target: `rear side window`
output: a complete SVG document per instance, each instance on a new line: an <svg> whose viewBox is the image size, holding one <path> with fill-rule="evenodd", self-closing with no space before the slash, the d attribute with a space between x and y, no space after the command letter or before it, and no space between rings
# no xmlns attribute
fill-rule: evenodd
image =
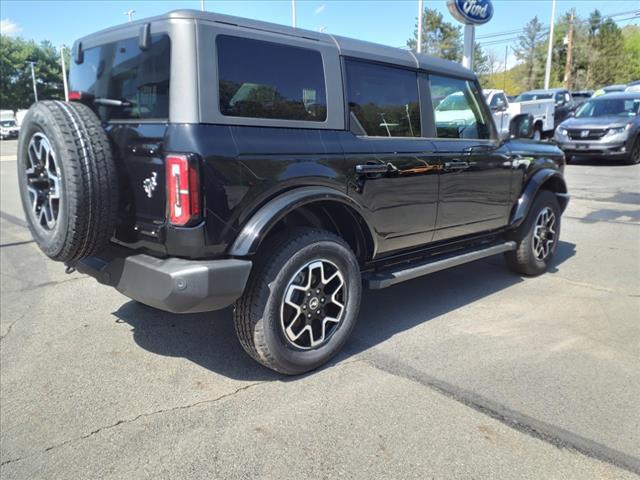
<svg viewBox="0 0 640 480"><path fill-rule="evenodd" d="M348 60L346 64L346 71L348 91L348 102L352 123L355 117L367 136L412 137L421 137L421 132L417 76L416 72L408 70L358 61Z"/></svg>
<svg viewBox="0 0 640 480"><path fill-rule="evenodd" d="M489 121L481 105L481 96L474 82L466 80L434 75L430 75L430 87L436 122L437 138L490 139Z"/></svg>
<svg viewBox="0 0 640 480"><path fill-rule="evenodd" d="M165 34L151 36L151 46L145 51L140 50L138 37L127 39L84 50L84 61L80 64L72 62L70 70L70 90L83 92L97 98L120 100L127 103L122 107L94 105L96 110L103 121L118 119L167 119L169 114L170 46L170 38Z"/></svg>
<svg viewBox="0 0 640 480"><path fill-rule="evenodd" d="M219 35L216 40L217 44L220 110L223 115L242 117L313 121L321 122L326 120L327 115L324 71L320 52L309 49L231 36Z"/></svg>

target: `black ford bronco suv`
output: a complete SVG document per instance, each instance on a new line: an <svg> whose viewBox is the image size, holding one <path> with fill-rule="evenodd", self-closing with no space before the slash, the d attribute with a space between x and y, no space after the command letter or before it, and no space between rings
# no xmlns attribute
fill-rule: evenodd
<svg viewBox="0 0 640 480"><path fill-rule="evenodd" d="M19 179L23 204L33 236L44 253L144 304L170 312L204 312L232 306L237 335L248 354L267 367L290 375L308 371L326 362L344 345L357 320L362 288L380 289L426 274L503 252L510 267L522 275L544 273L558 245L561 215L568 202L563 153L553 145L531 142L531 117L514 117L509 138L499 137L475 74L455 63L407 51L316 32L199 11L181 10L115 27L82 38L73 45L69 102L43 101L32 106L21 129L19 143Z"/></svg>

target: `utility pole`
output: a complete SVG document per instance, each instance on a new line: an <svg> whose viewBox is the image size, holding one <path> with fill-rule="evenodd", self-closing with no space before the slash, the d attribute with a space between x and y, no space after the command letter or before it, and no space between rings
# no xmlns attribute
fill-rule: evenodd
<svg viewBox="0 0 640 480"><path fill-rule="evenodd" d="M295 0L291 0L292 4L292 24L293 28L296 28L296 4Z"/></svg>
<svg viewBox="0 0 640 480"><path fill-rule="evenodd" d="M556 4L556 0L552 0L552 11L551 15L550 28L548 48L546 64L544 86L545 90L549 88L550 79L551 71L552 58L553 48L554 28L555 20Z"/></svg>
<svg viewBox="0 0 640 480"><path fill-rule="evenodd" d="M29 65L30 63L33 88L35 102L38 102L38 98L36 85L36 81L34 67L35 62L33 61L28 61Z"/></svg>
<svg viewBox="0 0 640 480"><path fill-rule="evenodd" d="M422 45L423 23L423 0L418 0L418 20L417 43L417 53L422 53Z"/></svg>
<svg viewBox="0 0 640 480"><path fill-rule="evenodd" d="M463 54L462 63L463 67L467 68L473 71L474 65L475 34L475 26L472 24L465 24L464 27Z"/></svg>
<svg viewBox="0 0 640 480"><path fill-rule="evenodd" d="M132 22L134 13L135 13L135 10L129 10L125 12L123 12L123 16L124 15L128 16L128 22Z"/></svg>
<svg viewBox="0 0 640 480"><path fill-rule="evenodd" d="M60 46L60 55L62 72L65 101L67 102L69 101L68 94L68 86L66 73L66 69L64 57L64 46Z"/></svg>
<svg viewBox="0 0 640 480"><path fill-rule="evenodd" d="M568 35L567 54L565 67L564 84L565 88L570 90L572 87L572 73L573 51L574 20L575 16L575 10L572 9Z"/></svg>
<svg viewBox="0 0 640 480"><path fill-rule="evenodd" d="M205 0L201 0L200 3L201 7L201 11L205 11Z"/></svg>

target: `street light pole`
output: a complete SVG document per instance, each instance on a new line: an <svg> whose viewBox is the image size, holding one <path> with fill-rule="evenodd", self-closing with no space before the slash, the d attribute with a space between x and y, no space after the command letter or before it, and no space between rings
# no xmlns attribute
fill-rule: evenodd
<svg viewBox="0 0 640 480"><path fill-rule="evenodd" d="M69 101L68 94L68 86L67 82L66 69L64 57L64 46L60 46L60 55L62 72L63 82L64 93L65 97L65 101L67 102Z"/></svg>
<svg viewBox="0 0 640 480"><path fill-rule="evenodd" d="M292 16L292 24L293 28L296 28L296 4L295 0L291 0Z"/></svg>
<svg viewBox="0 0 640 480"><path fill-rule="evenodd" d="M36 85L36 81L34 67L35 62L33 61L28 61L29 65L30 63L33 88L35 102L38 102L38 98Z"/></svg>
<svg viewBox="0 0 640 480"><path fill-rule="evenodd" d="M201 7L201 11L205 11L205 0L201 0L200 3Z"/></svg>
<svg viewBox="0 0 640 480"><path fill-rule="evenodd" d="M546 63L545 76L544 85L544 89L548 89L550 82L551 68L553 48L554 26L555 22L556 4L556 0L552 0L552 11L551 16L548 49Z"/></svg>
<svg viewBox="0 0 640 480"><path fill-rule="evenodd" d="M417 44L417 53L422 53L422 45L423 23L423 0L418 0L418 10L419 8L418 17L418 21Z"/></svg>
<svg viewBox="0 0 640 480"><path fill-rule="evenodd" d="M132 22L134 13L135 13L135 10L129 10L125 12L123 12L123 15L127 15L128 17L128 22Z"/></svg>

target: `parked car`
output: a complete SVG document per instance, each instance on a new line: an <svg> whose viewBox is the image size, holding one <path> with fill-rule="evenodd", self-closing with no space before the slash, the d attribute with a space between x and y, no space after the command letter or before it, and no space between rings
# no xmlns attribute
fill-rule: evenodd
<svg viewBox="0 0 640 480"><path fill-rule="evenodd" d="M627 88L627 84L617 84L615 85L610 85L597 90L594 92L593 97L598 97L607 94L607 93L622 92Z"/></svg>
<svg viewBox="0 0 640 480"><path fill-rule="evenodd" d="M539 275L546 270L558 246L561 217L568 201L563 152L553 145L531 142L532 118L526 114L513 117L510 139L499 137L475 74L454 62L348 38L213 13L183 10L129 23L82 38L74 43L69 81L71 102L47 101L36 103L25 117L18 147L18 173L24 211L35 241L47 255L144 304L174 313L211 311L232 305L237 335L246 352L263 365L286 374L298 374L322 365L345 345L358 316L362 285L375 290L490 255L505 253L508 265L521 275ZM460 117L437 119L440 103L449 97L467 104Z"/></svg>
<svg viewBox="0 0 640 480"><path fill-rule="evenodd" d="M634 92L625 92L607 94L590 100L583 104L577 111L574 118L567 119L556 130L554 139L559 147L564 151L568 162L574 156L596 156L605 159L618 159L622 158L633 164L640 163L640 93Z"/></svg>
<svg viewBox="0 0 640 480"><path fill-rule="evenodd" d="M521 114L531 114L533 118L534 132L533 139L539 141L544 136L552 136L554 129L554 115L555 105L553 99L547 99L518 102L510 102L502 90L492 89L485 89L483 92L487 102L492 112L492 115L499 131L504 133L509 131L511 118Z"/></svg>
<svg viewBox="0 0 640 480"><path fill-rule="evenodd" d="M4 140L5 139L18 138L19 128L16 124L15 120L2 120L0 123L0 139Z"/></svg>
<svg viewBox="0 0 640 480"><path fill-rule="evenodd" d="M558 126L564 119L568 117L575 108L575 103L572 98L571 94L567 89L559 88L552 88L554 89L542 90L532 90L521 94L517 97L517 101L521 102L526 101L548 99L553 99L555 103L554 118L554 128Z"/></svg>
<svg viewBox="0 0 640 480"><path fill-rule="evenodd" d="M627 86L625 90L627 92L640 92L640 80L636 80L638 81L633 81L627 84Z"/></svg>
<svg viewBox="0 0 640 480"><path fill-rule="evenodd" d="M593 96L594 91L590 90L583 90L581 91L572 91L571 94L573 100L576 108L587 100Z"/></svg>

